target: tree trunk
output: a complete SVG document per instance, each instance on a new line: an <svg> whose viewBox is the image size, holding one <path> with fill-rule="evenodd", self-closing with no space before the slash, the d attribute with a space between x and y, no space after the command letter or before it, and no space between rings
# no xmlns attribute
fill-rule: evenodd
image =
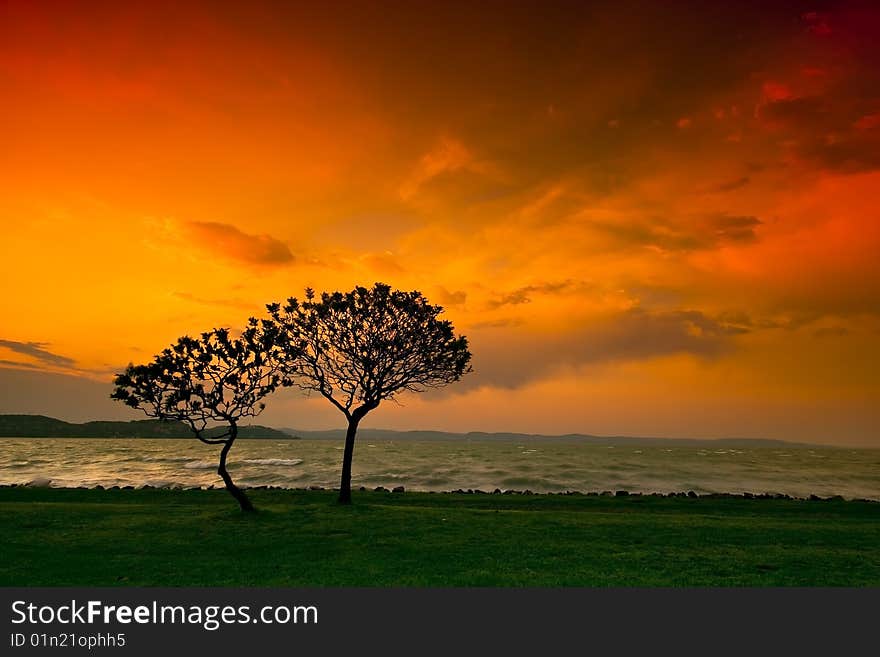
<svg viewBox="0 0 880 657"><path fill-rule="evenodd" d="M346 436L340 486L340 492L338 500L339 504L351 504L351 468L354 448L355 438L359 422L361 418L357 413L349 418Z"/></svg>
<svg viewBox="0 0 880 657"><path fill-rule="evenodd" d="M230 430L230 435L227 441L224 442L220 455L220 459L217 471L223 480L227 489L240 505L241 511L246 512L254 512L255 510L251 502L244 492L235 485L227 470L226 465L227 456L237 436L237 427L233 424Z"/></svg>

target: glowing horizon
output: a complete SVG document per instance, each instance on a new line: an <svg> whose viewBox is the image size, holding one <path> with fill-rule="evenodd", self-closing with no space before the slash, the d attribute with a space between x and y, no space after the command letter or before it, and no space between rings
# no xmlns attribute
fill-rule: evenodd
<svg viewBox="0 0 880 657"><path fill-rule="evenodd" d="M111 377L129 362L144 362L177 338L219 326L239 327L271 301L380 281L425 293L472 342L474 373L442 392L385 405L370 415L370 427L698 437L742 436L880 447L880 215L880 10L864 3L765 7L641 4L638 12L616 3L425 5L356 3L323 8L284 3L121 6L10 1L0 8L0 89L5 100L0 171L5 307L0 333L0 413L37 412L73 420L132 417L108 399ZM335 409L291 390L272 398L259 423L308 429L340 426Z"/></svg>

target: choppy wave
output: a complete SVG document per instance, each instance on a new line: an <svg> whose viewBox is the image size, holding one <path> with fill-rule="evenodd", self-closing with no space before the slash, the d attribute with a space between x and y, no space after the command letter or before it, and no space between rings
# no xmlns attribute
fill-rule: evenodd
<svg viewBox="0 0 880 657"><path fill-rule="evenodd" d="M181 467L188 469L213 469L217 468L217 462L201 461L190 461L186 463Z"/></svg>
<svg viewBox="0 0 880 657"><path fill-rule="evenodd" d="M255 459L243 459L240 463L245 463L258 465L281 466L294 466L303 463L303 459L291 459L269 458L257 458Z"/></svg>
<svg viewBox="0 0 880 657"><path fill-rule="evenodd" d="M575 441L533 441L523 444L463 439L459 441L377 441L361 444L356 448L352 485L371 487L404 485L408 490L528 489L534 492L596 491L671 492L779 494L796 497L835 496L880 500L880 450L821 449L651 447L597 446ZM96 486L166 487L177 488L222 486L216 471L218 449L193 440L55 439L2 439L0 458L0 485L25 484L59 487ZM338 485L342 447L338 442L317 440L276 441L239 440L229 455L229 469L241 486L309 487L314 486L329 488Z"/></svg>
<svg viewBox="0 0 880 657"><path fill-rule="evenodd" d="M170 462L168 463L190 461L194 458L186 456L174 456L165 455L161 456L145 456L141 459L146 462Z"/></svg>

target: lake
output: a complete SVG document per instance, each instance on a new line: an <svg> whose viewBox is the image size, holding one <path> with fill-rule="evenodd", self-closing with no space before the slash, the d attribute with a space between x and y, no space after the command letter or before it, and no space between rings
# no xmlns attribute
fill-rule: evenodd
<svg viewBox="0 0 880 657"><path fill-rule="evenodd" d="M352 478L353 487L398 487L426 491L514 489L537 492L596 491L731 493L772 493L803 497L813 495L880 500L880 449L755 447L749 448L610 446L592 445L580 440L546 438L541 440L511 441L469 439L428 441L394 440L357 441ZM103 486L203 487L223 485L215 471L219 447L203 445L194 439L28 439L0 438L0 485L33 483L58 487ZM343 441L301 439L297 440L238 440L230 453L229 469L239 486L338 487Z"/></svg>

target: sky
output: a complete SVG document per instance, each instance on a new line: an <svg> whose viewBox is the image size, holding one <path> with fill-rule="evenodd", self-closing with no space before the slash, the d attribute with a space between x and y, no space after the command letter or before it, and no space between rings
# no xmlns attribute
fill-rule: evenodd
<svg viewBox="0 0 880 657"><path fill-rule="evenodd" d="M221 326L241 327L269 304L305 290L346 290L378 281L423 292L471 342L473 372L451 387L382 405L363 425L389 428L697 437L758 437L880 447L880 12L876 3L569 2L83 3L0 0L0 275L4 281L0 336L0 413L43 413L72 421L139 417L108 398L113 375L131 362L145 362L178 337ZM259 423L305 429L341 427L343 417L325 400L287 389L272 397Z"/></svg>

